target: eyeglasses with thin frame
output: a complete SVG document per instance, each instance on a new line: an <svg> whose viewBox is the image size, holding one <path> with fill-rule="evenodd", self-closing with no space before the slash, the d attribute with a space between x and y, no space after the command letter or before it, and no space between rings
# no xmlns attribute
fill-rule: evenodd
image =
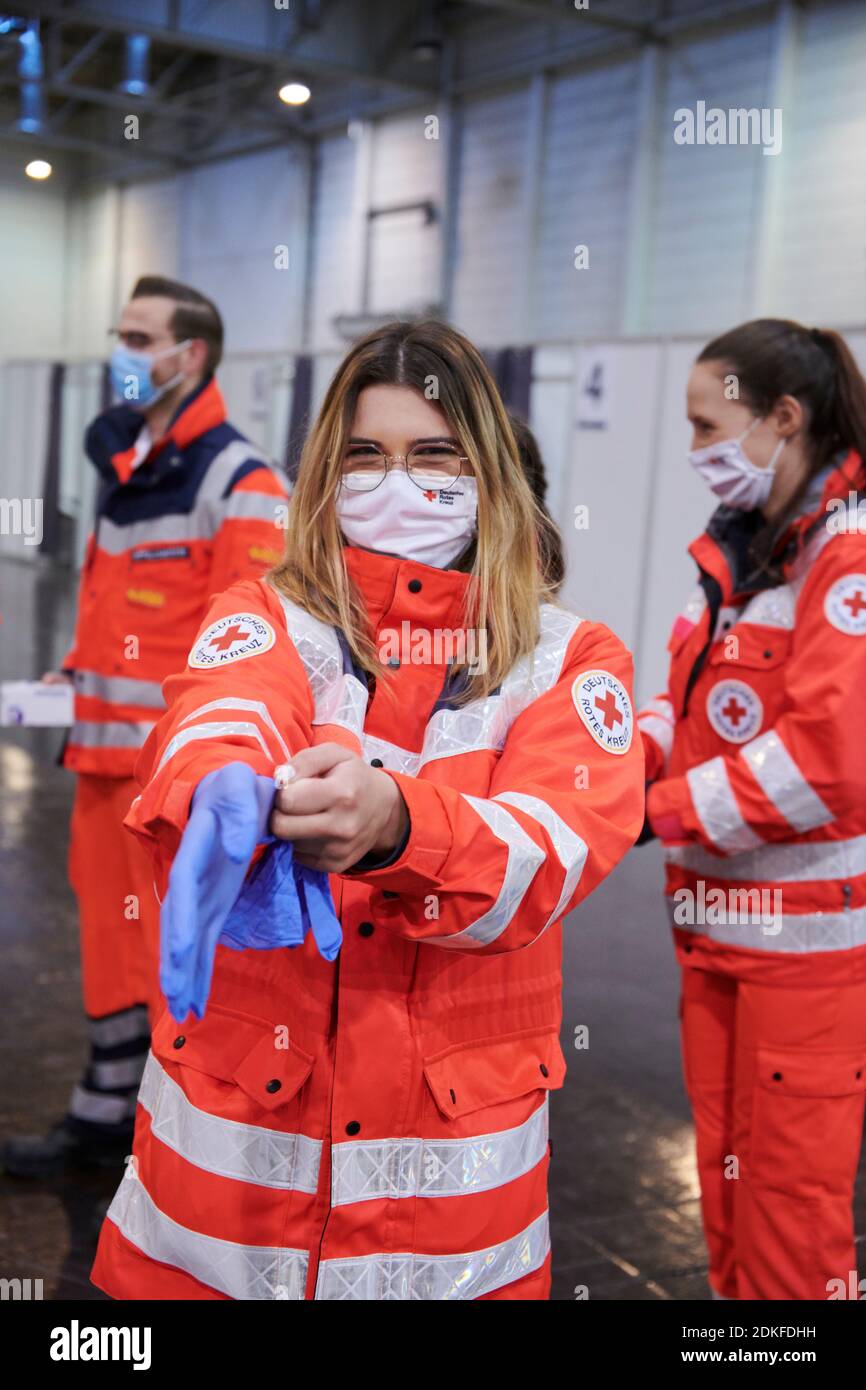
<svg viewBox="0 0 866 1390"><path fill-rule="evenodd" d="M470 462L467 456L460 454L459 449L450 443L436 441L412 447L406 455L386 455L370 443L350 443L344 451L341 462L342 484L350 491L372 491L382 483L390 466L400 465L405 468L410 479L422 491L445 491L462 472L463 464Z"/></svg>

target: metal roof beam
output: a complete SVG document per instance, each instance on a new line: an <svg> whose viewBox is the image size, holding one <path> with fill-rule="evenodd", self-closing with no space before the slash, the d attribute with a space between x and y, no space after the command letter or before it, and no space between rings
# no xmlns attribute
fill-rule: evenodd
<svg viewBox="0 0 866 1390"><path fill-rule="evenodd" d="M482 9L505 11L547 22L554 20L589 23L652 40L657 37L653 24L619 16L601 14L595 9L589 7L578 11L572 6L566 7L544 3L535 3L531 0L467 0L468 3Z"/></svg>
<svg viewBox="0 0 866 1390"><path fill-rule="evenodd" d="M132 141L117 146L86 137L64 135L46 129L36 134L23 133L12 126L0 127L0 141L27 146L36 154L39 149L50 148L85 154L94 154L116 160L131 159L144 163L162 164L174 170L191 167L190 162L175 152L170 153L148 147L147 152L130 147Z"/></svg>
<svg viewBox="0 0 866 1390"><path fill-rule="evenodd" d="M218 57L247 60L269 70L305 72L331 78L365 82L394 90L426 96L437 89L432 86L393 78L383 73L293 51L277 51L214 38L194 31L165 27L134 18L76 8L44 0L17 0L16 13L26 17L59 20L112 33L146 35L155 43Z"/></svg>
<svg viewBox="0 0 866 1390"><path fill-rule="evenodd" d="M101 49L107 38L105 31L92 34L67 63L55 70L52 75L52 79L60 83L67 83L69 79L75 72Z"/></svg>

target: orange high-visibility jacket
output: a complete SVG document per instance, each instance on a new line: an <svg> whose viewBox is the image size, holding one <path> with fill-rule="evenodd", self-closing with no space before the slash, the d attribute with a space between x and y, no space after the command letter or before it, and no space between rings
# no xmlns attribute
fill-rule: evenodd
<svg viewBox="0 0 866 1390"><path fill-rule="evenodd" d="M78 613L74 642L62 665L75 673L75 721L64 749L63 764L74 771L131 778L139 751L164 705L160 684L182 665L211 597L240 578L255 576L280 560L286 495L285 483L263 454L226 421L225 403L212 377L182 404L167 432L134 469L135 442L144 418L127 406L115 407L96 419L88 432L87 451L103 478L94 530L89 539L80 580Z"/></svg>
<svg viewBox="0 0 866 1390"><path fill-rule="evenodd" d="M643 820L644 762L639 738L632 739L631 656L609 629L544 605L535 658L521 660L491 696L459 708L448 698L446 641L462 624L468 576L354 548L343 551L382 653L390 651L390 696L381 676L372 691L349 662L343 636L282 597L264 580L237 584L213 604L184 671L166 681L167 712L150 736L137 769L143 789L126 821L152 852L160 898L196 786L209 771L239 759L263 774L314 741L340 740L396 779L412 823L404 850L387 866L330 877L345 940L335 963L322 960L310 935L301 948L240 953L220 947L206 1016L177 1026L166 1011L156 1029L139 1100L133 1170L120 1185L103 1230L93 1278L108 1293L121 1298L477 1299L516 1285L509 1297L542 1297L549 1282L547 1098L562 1083L560 918L593 890L633 844Z"/></svg>
<svg viewBox="0 0 866 1390"><path fill-rule="evenodd" d="M672 627L669 690L642 709L638 718L651 780L647 810L651 825L667 844L666 889L679 952L685 963L788 984L852 982L866 978L866 628L866 537L849 511L849 493L866 482L860 458L852 451L822 476L788 538L781 586L736 592L737 561L760 518L718 510L705 534L690 547L702 580Z"/></svg>

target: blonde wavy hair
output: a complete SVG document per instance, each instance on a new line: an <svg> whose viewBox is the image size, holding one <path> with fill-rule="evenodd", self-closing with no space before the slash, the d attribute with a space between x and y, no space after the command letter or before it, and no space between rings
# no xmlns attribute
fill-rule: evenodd
<svg viewBox="0 0 866 1390"><path fill-rule="evenodd" d="M357 665L387 687L388 672L379 659L362 598L347 574L335 504L341 478L341 462L361 390L371 385L410 386L439 404L472 467L478 490L478 536L453 567L471 573L464 614L464 628L485 628L486 658L483 670L470 670L468 661L455 660L453 673L466 667L457 701L481 698L494 691L519 659L533 652L539 637L539 603L555 600L555 579L547 573L545 539L553 525L534 497L520 461L517 443L497 387L478 350L458 331L435 318L418 321L393 321L371 331L351 348L334 377L304 446L288 515L285 557L269 574L271 584L317 618L342 630Z"/></svg>

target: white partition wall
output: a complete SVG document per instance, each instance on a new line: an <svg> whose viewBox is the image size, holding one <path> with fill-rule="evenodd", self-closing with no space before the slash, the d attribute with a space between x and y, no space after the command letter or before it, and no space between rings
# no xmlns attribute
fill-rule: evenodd
<svg viewBox="0 0 866 1390"><path fill-rule="evenodd" d="M85 455L84 436L87 428L101 408L103 372L103 363L96 361L72 363L67 367L63 384L60 453L59 509L62 513L73 518L75 523L74 559L78 567L82 563L88 535L92 526L98 482L98 474Z"/></svg>
<svg viewBox="0 0 866 1390"><path fill-rule="evenodd" d="M564 599L580 615L609 624L634 651L639 627L648 548L651 543L649 520L653 494L661 378L662 349L656 342L594 343L577 350L570 406L570 475L561 492L562 506L553 513L563 532L568 568Z"/></svg>
<svg viewBox="0 0 866 1390"><path fill-rule="evenodd" d="M283 355L251 354L226 357L219 370L219 384L226 401L230 422L275 461L282 463L287 438L294 370L292 358Z"/></svg>
<svg viewBox="0 0 866 1390"><path fill-rule="evenodd" d="M52 366L50 362L8 361L0 365L0 500L4 504L0 522L0 554L33 561L38 553L38 544L32 543L35 533L32 528L43 502L44 471L50 418L50 393Z"/></svg>
<svg viewBox="0 0 866 1390"><path fill-rule="evenodd" d="M696 582L696 567L686 547L703 529L717 502L687 462L691 431L686 419L685 390L690 368L706 340L670 341L663 348L663 365L660 377L659 417L652 508L647 522L650 538L643 575L644 591L636 650L636 692L641 702L665 686L668 663L666 647L673 619Z"/></svg>

